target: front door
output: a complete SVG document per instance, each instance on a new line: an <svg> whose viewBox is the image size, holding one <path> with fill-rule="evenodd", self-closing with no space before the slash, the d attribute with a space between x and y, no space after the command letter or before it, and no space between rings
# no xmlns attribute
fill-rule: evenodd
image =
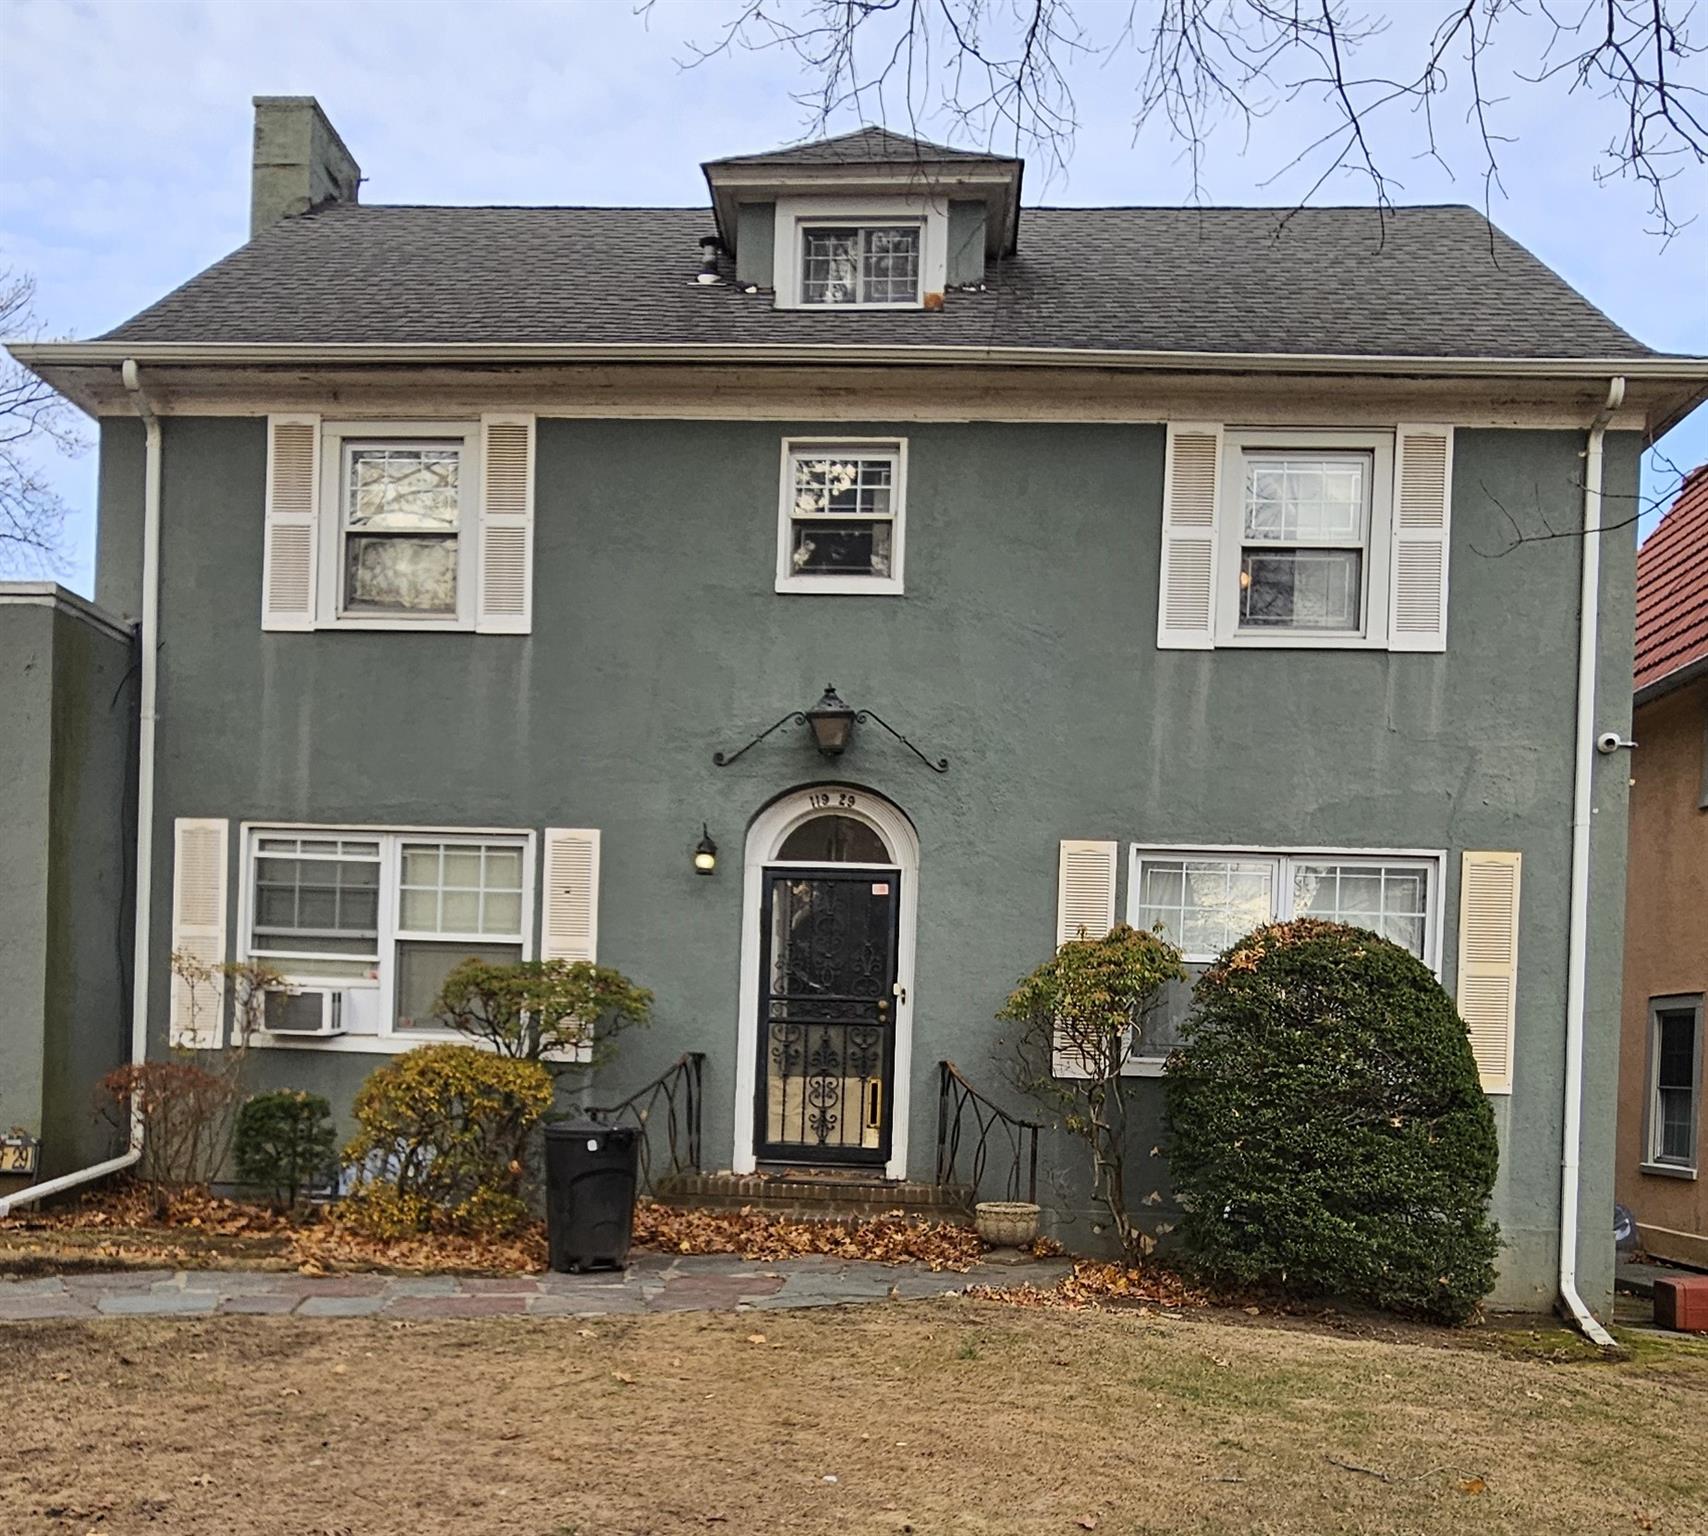
<svg viewBox="0 0 1708 1536"><path fill-rule="evenodd" d="M766 868L763 877L755 1145L757 1160L793 1164L886 1164L891 1148L900 871L892 868Z"/></svg>

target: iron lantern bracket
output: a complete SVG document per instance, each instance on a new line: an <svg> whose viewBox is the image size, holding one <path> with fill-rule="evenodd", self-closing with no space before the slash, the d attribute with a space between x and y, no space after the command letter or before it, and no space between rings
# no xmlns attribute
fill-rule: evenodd
<svg viewBox="0 0 1708 1536"><path fill-rule="evenodd" d="M860 708L854 715L855 723L876 723L934 773L943 774L949 770L948 757L930 758L910 740L874 711ZM712 760L715 766L723 767L731 764L786 725L792 724L805 725L809 722L804 711L795 710L787 713L733 752L715 751Z"/></svg>

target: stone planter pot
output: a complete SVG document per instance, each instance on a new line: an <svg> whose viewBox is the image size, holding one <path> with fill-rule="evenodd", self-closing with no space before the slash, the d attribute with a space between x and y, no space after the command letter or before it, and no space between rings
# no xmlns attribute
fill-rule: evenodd
<svg viewBox="0 0 1708 1536"><path fill-rule="evenodd" d="M1037 1204L1026 1202L980 1202L974 1207L975 1226L980 1238L991 1247L1021 1247L1033 1241L1038 1236L1040 1208Z"/></svg>

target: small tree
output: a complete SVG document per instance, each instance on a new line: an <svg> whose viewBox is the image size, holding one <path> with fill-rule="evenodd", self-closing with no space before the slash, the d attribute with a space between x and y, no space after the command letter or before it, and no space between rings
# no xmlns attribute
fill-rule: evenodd
<svg viewBox="0 0 1708 1536"><path fill-rule="evenodd" d="M1183 1212L1182 1237L1196 1270L1213 1281L1304 1295L1337 1295L1446 1321L1463 1321L1492 1286L1499 1236L1486 1211L1498 1167L1496 1131L1464 1026L1449 995L1426 966L1407 951L1366 931L1311 918L1262 927L1233 945L1200 979L1182 1047L1167 1064L1171 1174Z"/></svg>
<svg viewBox="0 0 1708 1536"><path fill-rule="evenodd" d="M553 960L498 964L471 958L458 965L444 981L435 1008L458 1032L491 1045L500 1055L523 1060L547 1059L554 1068L590 1067L607 1058L623 1030L649 1022L652 994L617 971L580 961Z"/></svg>
<svg viewBox="0 0 1708 1536"><path fill-rule="evenodd" d="M1149 1013L1158 1006L1166 984L1186 979L1178 951L1157 933L1117 925L1106 937L1071 939L1016 987L997 1017L1020 1025L1014 1065L1020 1087L1061 1114L1063 1127L1083 1140L1091 1159L1094 1195L1106 1208L1126 1259L1136 1263L1152 1240L1137 1230L1127 1210L1125 1187L1126 1108L1121 1070Z"/></svg>
<svg viewBox="0 0 1708 1536"><path fill-rule="evenodd" d="M337 1171L336 1139L329 1103L324 1097L298 1090L280 1090L251 1096L237 1114L234 1142L236 1173L242 1183L266 1191L276 1204L294 1209L303 1191L329 1184Z"/></svg>
<svg viewBox="0 0 1708 1536"><path fill-rule="evenodd" d="M533 1132L553 1101L553 1078L540 1062L506 1057L468 1045L434 1044L417 1047L376 1068L359 1089L352 1108L358 1129L343 1153L357 1178L347 1208L357 1224L377 1237L395 1237L440 1226L484 1235L512 1231L526 1219L527 1148Z"/></svg>

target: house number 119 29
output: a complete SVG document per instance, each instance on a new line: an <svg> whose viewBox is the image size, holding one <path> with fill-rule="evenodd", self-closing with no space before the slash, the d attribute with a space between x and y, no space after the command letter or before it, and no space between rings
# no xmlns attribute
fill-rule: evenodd
<svg viewBox="0 0 1708 1536"><path fill-rule="evenodd" d="M834 806L840 808L854 808L857 803L857 798L854 794L846 792L812 792L808 796L809 807L816 809L828 808Z"/></svg>

